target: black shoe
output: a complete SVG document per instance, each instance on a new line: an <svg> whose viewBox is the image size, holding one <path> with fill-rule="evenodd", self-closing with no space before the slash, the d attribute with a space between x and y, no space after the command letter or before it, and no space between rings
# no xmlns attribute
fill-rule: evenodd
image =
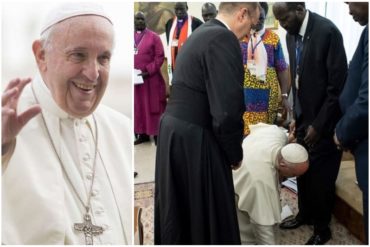
<svg viewBox="0 0 370 247"><path fill-rule="evenodd" d="M323 245L331 239L331 231L329 230L324 232L313 234L311 237L306 243L305 245Z"/></svg>
<svg viewBox="0 0 370 247"><path fill-rule="evenodd" d="M282 222L279 226L281 229L295 229L301 226L302 225L306 224L307 223L303 220L299 219L296 217L293 219Z"/></svg>
<svg viewBox="0 0 370 247"><path fill-rule="evenodd" d="M139 137L134 141L134 145L137 145L145 142L149 142L150 140L149 136L145 134L139 134Z"/></svg>
<svg viewBox="0 0 370 247"><path fill-rule="evenodd" d="M153 136L155 145L157 146L157 135L155 135Z"/></svg>

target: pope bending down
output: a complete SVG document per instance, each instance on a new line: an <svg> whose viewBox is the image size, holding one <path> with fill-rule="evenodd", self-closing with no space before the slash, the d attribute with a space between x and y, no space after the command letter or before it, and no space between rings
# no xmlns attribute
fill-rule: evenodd
<svg viewBox="0 0 370 247"><path fill-rule="evenodd" d="M288 140L285 130L275 125L271 125L260 123L259 124L250 126L251 133L243 140L243 160L241 168L233 172L234 186L238 220L242 244L278 244L276 230L277 224L281 222L280 183L280 177L292 177L302 175L308 168L308 154L304 147L296 143L287 144Z"/></svg>

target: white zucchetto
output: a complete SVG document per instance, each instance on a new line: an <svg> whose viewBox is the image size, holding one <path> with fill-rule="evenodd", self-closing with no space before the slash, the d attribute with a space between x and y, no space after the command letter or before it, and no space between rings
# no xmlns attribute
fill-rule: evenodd
<svg viewBox="0 0 370 247"><path fill-rule="evenodd" d="M73 3L75 2L69 2L60 5L50 11L44 20L41 30L40 35L44 32L49 28L54 25L60 22L73 17L87 15L95 15L103 17L107 19L113 25L111 19L106 13L101 5L95 3L87 2Z"/></svg>
<svg viewBox="0 0 370 247"><path fill-rule="evenodd" d="M308 153L306 149L301 145L296 143L292 143L285 145L281 150L281 154L284 160L288 161L290 163L302 163L307 161L308 159Z"/></svg>

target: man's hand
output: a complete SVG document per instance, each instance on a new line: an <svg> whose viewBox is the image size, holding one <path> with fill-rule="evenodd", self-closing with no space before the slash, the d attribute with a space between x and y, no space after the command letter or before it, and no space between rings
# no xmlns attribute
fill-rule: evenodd
<svg viewBox="0 0 370 247"><path fill-rule="evenodd" d="M307 130L306 132L306 136L305 136L304 140L308 147L311 148L316 144L320 137L319 135L313 127L314 126L310 125Z"/></svg>
<svg viewBox="0 0 370 247"><path fill-rule="evenodd" d="M295 121L293 118L289 124L288 140L288 143L295 143L296 141L295 125Z"/></svg>
<svg viewBox="0 0 370 247"><path fill-rule="evenodd" d="M231 165L232 170L236 170L240 168L242 164L242 161L239 161L237 164L233 165Z"/></svg>
<svg viewBox="0 0 370 247"><path fill-rule="evenodd" d="M284 112L291 114L293 113L293 110L291 104L289 102L288 98L284 97L283 96L282 101L284 108Z"/></svg>
<svg viewBox="0 0 370 247"><path fill-rule="evenodd" d="M336 133L336 131L333 137L334 141L334 142L337 147L338 151L339 150L349 151L347 149L343 148L340 142L337 137Z"/></svg>
<svg viewBox="0 0 370 247"><path fill-rule="evenodd" d="M18 115L17 112L18 101L21 94L24 88L31 80L31 78L23 79L18 78L11 81L6 88L2 95L2 154L4 154L7 150L12 141L14 140L20 131L26 124L30 119L34 117L42 111L39 105L34 105L32 106L22 113Z"/></svg>

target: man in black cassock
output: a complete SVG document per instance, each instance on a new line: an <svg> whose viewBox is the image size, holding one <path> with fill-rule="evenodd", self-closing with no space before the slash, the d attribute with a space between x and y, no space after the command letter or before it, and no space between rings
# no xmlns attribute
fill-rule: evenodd
<svg viewBox="0 0 370 247"><path fill-rule="evenodd" d="M173 76L171 95L165 112L161 119L158 140L156 163L155 186L155 244L240 244L240 238L237 218L235 209L234 192L231 169L239 168L242 158L242 151L243 125L242 116L245 111L243 93L243 84L244 72L241 52L238 40L250 32L251 25L257 23L259 12L259 5L255 3L236 3L226 2L220 4L218 16L201 26L190 36L177 57L177 66Z"/></svg>

